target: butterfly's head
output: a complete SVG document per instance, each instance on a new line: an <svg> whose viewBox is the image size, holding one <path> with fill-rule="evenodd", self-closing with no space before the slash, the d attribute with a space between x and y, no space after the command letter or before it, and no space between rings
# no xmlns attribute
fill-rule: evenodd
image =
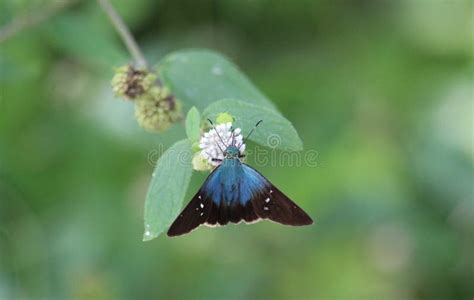
<svg viewBox="0 0 474 300"><path fill-rule="evenodd" d="M239 148L234 145L228 146L224 154L225 158L229 159L233 159L240 158L240 153Z"/></svg>

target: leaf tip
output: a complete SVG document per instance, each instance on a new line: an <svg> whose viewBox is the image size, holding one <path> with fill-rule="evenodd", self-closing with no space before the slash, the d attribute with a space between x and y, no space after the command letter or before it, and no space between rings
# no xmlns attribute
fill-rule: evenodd
<svg viewBox="0 0 474 300"><path fill-rule="evenodd" d="M159 234L154 234L152 233L148 230L146 230L143 235L142 241L145 242L150 241L159 236L157 235Z"/></svg>
<svg viewBox="0 0 474 300"><path fill-rule="evenodd" d="M155 232L157 231L152 231L151 229L151 225L146 223L145 226L144 230L143 237L142 241L149 241L155 238L160 234Z"/></svg>

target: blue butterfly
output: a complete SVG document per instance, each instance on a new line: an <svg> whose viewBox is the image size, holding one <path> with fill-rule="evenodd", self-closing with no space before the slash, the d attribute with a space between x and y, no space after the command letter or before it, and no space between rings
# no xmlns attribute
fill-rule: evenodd
<svg viewBox="0 0 474 300"><path fill-rule="evenodd" d="M299 207L256 170L241 161L243 157L233 141L225 150L223 160L217 159L220 163L208 177L196 194L172 224L167 233L169 237L187 234L201 225L214 226L243 222L248 223L255 223L265 218L285 225L300 226L313 224L313 220ZM254 131L252 130L246 138Z"/></svg>

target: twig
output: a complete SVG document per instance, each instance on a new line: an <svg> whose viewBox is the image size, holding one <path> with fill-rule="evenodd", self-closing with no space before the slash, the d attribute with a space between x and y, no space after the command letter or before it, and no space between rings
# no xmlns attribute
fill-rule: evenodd
<svg viewBox="0 0 474 300"><path fill-rule="evenodd" d="M103 9L107 14L113 25L121 37L128 50L131 54L139 68L140 67L148 68L147 62L144 56L138 46L135 40L127 26L123 20L113 7L108 0L97 0Z"/></svg>
<svg viewBox="0 0 474 300"><path fill-rule="evenodd" d="M69 1L59 1L43 10L30 14L26 14L22 16L17 17L10 23L1 28L0 29L0 43L4 42L18 33L27 28L32 27L39 24L44 21L56 14L72 4L77 2L77 0L71 0Z"/></svg>

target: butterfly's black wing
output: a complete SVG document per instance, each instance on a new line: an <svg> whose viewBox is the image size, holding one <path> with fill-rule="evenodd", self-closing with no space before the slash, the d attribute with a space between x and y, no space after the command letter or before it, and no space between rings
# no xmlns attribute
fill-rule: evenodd
<svg viewBox="0 0 474 300"><path fill-rule="evenodd" d="M210 198L203 196L206 194L203 193L201 188L184 209L172 224L167 233L168 236L177 236L185 234L190 232L205 222L209 216L212 209L212 202Z"/></svg>
<svg viewBox="0 0 474 300"><path fill-rule="evenodd" d="M286 225L299 226L310 225L314 223L310 216L271 183L262 175L259 172L247 165L243 164L246 174L255 174L246 176L260 182L258 185L259 187L253 194L251 200L252 205L255 212L259 218L271 220Z"/></svg>
<svg viewBox="0 0 474 300"><path fill-rule="evenodd" d="M256 222L262 219L268 219L283 224L296 226L309 225L313 223L312 219L300 208L258 172L249 166L236 161L226 161L214 170L208 177L198 192L173 223L168 232L168 236L176 236L188 233L202 224L210 226L225 225L229 223L237 223L241 222L250 223Z"/></svg>
<svg viewBox="0 0 474 300"><path fill-rule="evenodd" d="M168 236L179 236L190 232L202 224L206 222L215 206L212 201L212 193L211 193L213 182L215 182L216 177L219 177L221 165L215 169L213 171L207 178L200 189L172 224L167 233Z"/></svg>
<svg viewBox="0 0 474 300"><path fill-rule="evenodd" d="M252 199L252 204L255 211L258 216L263 219L268 219L285 225L300 226L309 225L313 224L313 221L306 212L305 212L296 204L273 185L271 183L266 189Z"/></svg>

